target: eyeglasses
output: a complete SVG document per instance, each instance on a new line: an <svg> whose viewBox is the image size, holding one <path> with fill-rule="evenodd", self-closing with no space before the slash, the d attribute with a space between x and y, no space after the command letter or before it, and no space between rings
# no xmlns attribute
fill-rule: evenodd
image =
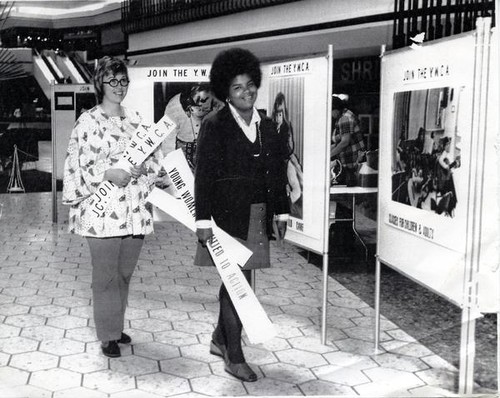
<svg viewBox="0 0 500 398"><path fill-rule="evenodd" d="M103 82L103 84L108 84L112 87L117 87L119 83L122 87L127 87L129 84L129 80L125 78L120 79L120 80L114 78L106 82Z"/></svg>

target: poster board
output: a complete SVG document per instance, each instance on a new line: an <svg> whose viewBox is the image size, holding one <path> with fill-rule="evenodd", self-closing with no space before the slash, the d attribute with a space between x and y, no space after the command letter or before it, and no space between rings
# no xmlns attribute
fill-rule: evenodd
<svg viewBox="0 0 500 398"><path fill-rule="evenodd" d="M409 47L384 54L381 67L381 106L379 184L378 255L381 261L460 306L464 304L464 287L468 282L466 274L466 244L471 228L470 204L474 194L471 188L471 175L477 166L472 151L475 136L478 132L477 95L475 56L476 46L474 31L419 46ZM497 195L497 184L484 184L481 200L487 198L484 204ZM485 170L497 169L495 155L484 153ZM490 219L498 220L498 203L484 219L474 221L488 223ZM498 301L498 288L483 294L491 295L487 302ZM497 244L488 254L491 260L498 262ZM494 139L496 132L488 128L488 140ZM482 260L487 262L485 247L480 247L484 254ZM498 278L498 270L488 277Z"/></svg>
<svg viewBox="0 0 500 398"><path fill-rule="evenodd" d="M96 104L93 85L89 84L66 84L62 85L53 85L51 95L52 113L51 111L52 129L53 165L53 173L57 179L62 179L64 172L64 165L69 139L75 123L78 118L83 111L90 109Z"/></svg>
<svg viewBox="0 0 500 398"><path fill-rule="evenodd" d="M177 65L170 66L130 67L128 71L130 80L129 90L122 104L127 107L139 112L146 124L157 123L165 113L178 125L173 133L161 144L162 151L166 154L182 146L194 157L195 147L191 143L195 141L203 119L224 106L208 91L210 65ZM168 215L154 206L153 215L154 221L166 221L171 219ZM187 156L190 164L194 169L194 160ZM167 189L168 193L175 194Z"/></svg>
<svg viewBox="0 0 500 398"><path fill-rule="evenodd" d="M289 242L317 253L323 254L325 250L325 206L328 206L329 188L326 183L330 140L327 124L330 113L328 106L328 57L322 57L282 61L262 66L263 77L256 106L260 109L266 110L268 116L281 122L280 133L289 134L291 158L287 165L289 199L291 206L291 213L285 238ZM282 106L284 97L286 106Z"/></svg>

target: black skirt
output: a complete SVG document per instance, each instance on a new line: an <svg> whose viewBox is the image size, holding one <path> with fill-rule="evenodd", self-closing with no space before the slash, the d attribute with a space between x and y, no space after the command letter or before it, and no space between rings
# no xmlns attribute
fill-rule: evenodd
<svg viewBox="0 0 500 398"><path fill-rule="evenodd" d="M270 255L269 242L266 229L266 207L265 203L251 204L248 235L246 240L235 238L252 251L253 254L242 269L243 270L266 268L270 268ZM207 248L202 246L198 241L194 264L200 266L215 266L213 261Z"/></svg>

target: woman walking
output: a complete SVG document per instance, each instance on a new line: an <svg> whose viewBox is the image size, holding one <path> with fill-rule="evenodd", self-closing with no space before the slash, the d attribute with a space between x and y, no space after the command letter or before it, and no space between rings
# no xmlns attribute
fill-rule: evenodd
<svg viewBox="0 0 500 398"><path fill-rule="evenodd" d="M285 162L288 156L288 148L277 132L275 123L258 112L254 105L256 100L261 81L260 61L250 52L236 47L218 54L211 67L210 80L215 96L228 105L203 122L198 140L195 191L198 246L195 261L196 265L214 265L205 246L212 236L211 219L220 227L243 243L254 252L242 270L249 283L252 269L270 267L269 237L272 232L273 218L278 218L277 225L280 239L284 237L289 209L286 188L287 180ZM242 380L252 382L257 380L257 375L246 362L241 345L242 324L225 287L222 284L219 295L220 307L218 323L212 337L210 353L224 357L226 371Z"/></svg>

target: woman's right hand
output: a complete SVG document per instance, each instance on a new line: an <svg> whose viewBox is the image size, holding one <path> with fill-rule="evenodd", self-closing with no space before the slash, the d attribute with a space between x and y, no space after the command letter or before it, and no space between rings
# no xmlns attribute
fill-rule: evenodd
<svg viewBox="0 0 500 398"><path fill-rule="evenodd" d="M131 174L122 169L118 168L112 168L105 171L104 176L104 180L106 180L110 181L119 187L124 187L130 182L131 178Z"/></svg>
<svg viewBox="0 0 500 398"><path fill-rule="evenodd" d="M204 248L205 247L206 247L208 241L212 238L213 234L212 228L197 228L196 233L198 240Z"/></svg>

